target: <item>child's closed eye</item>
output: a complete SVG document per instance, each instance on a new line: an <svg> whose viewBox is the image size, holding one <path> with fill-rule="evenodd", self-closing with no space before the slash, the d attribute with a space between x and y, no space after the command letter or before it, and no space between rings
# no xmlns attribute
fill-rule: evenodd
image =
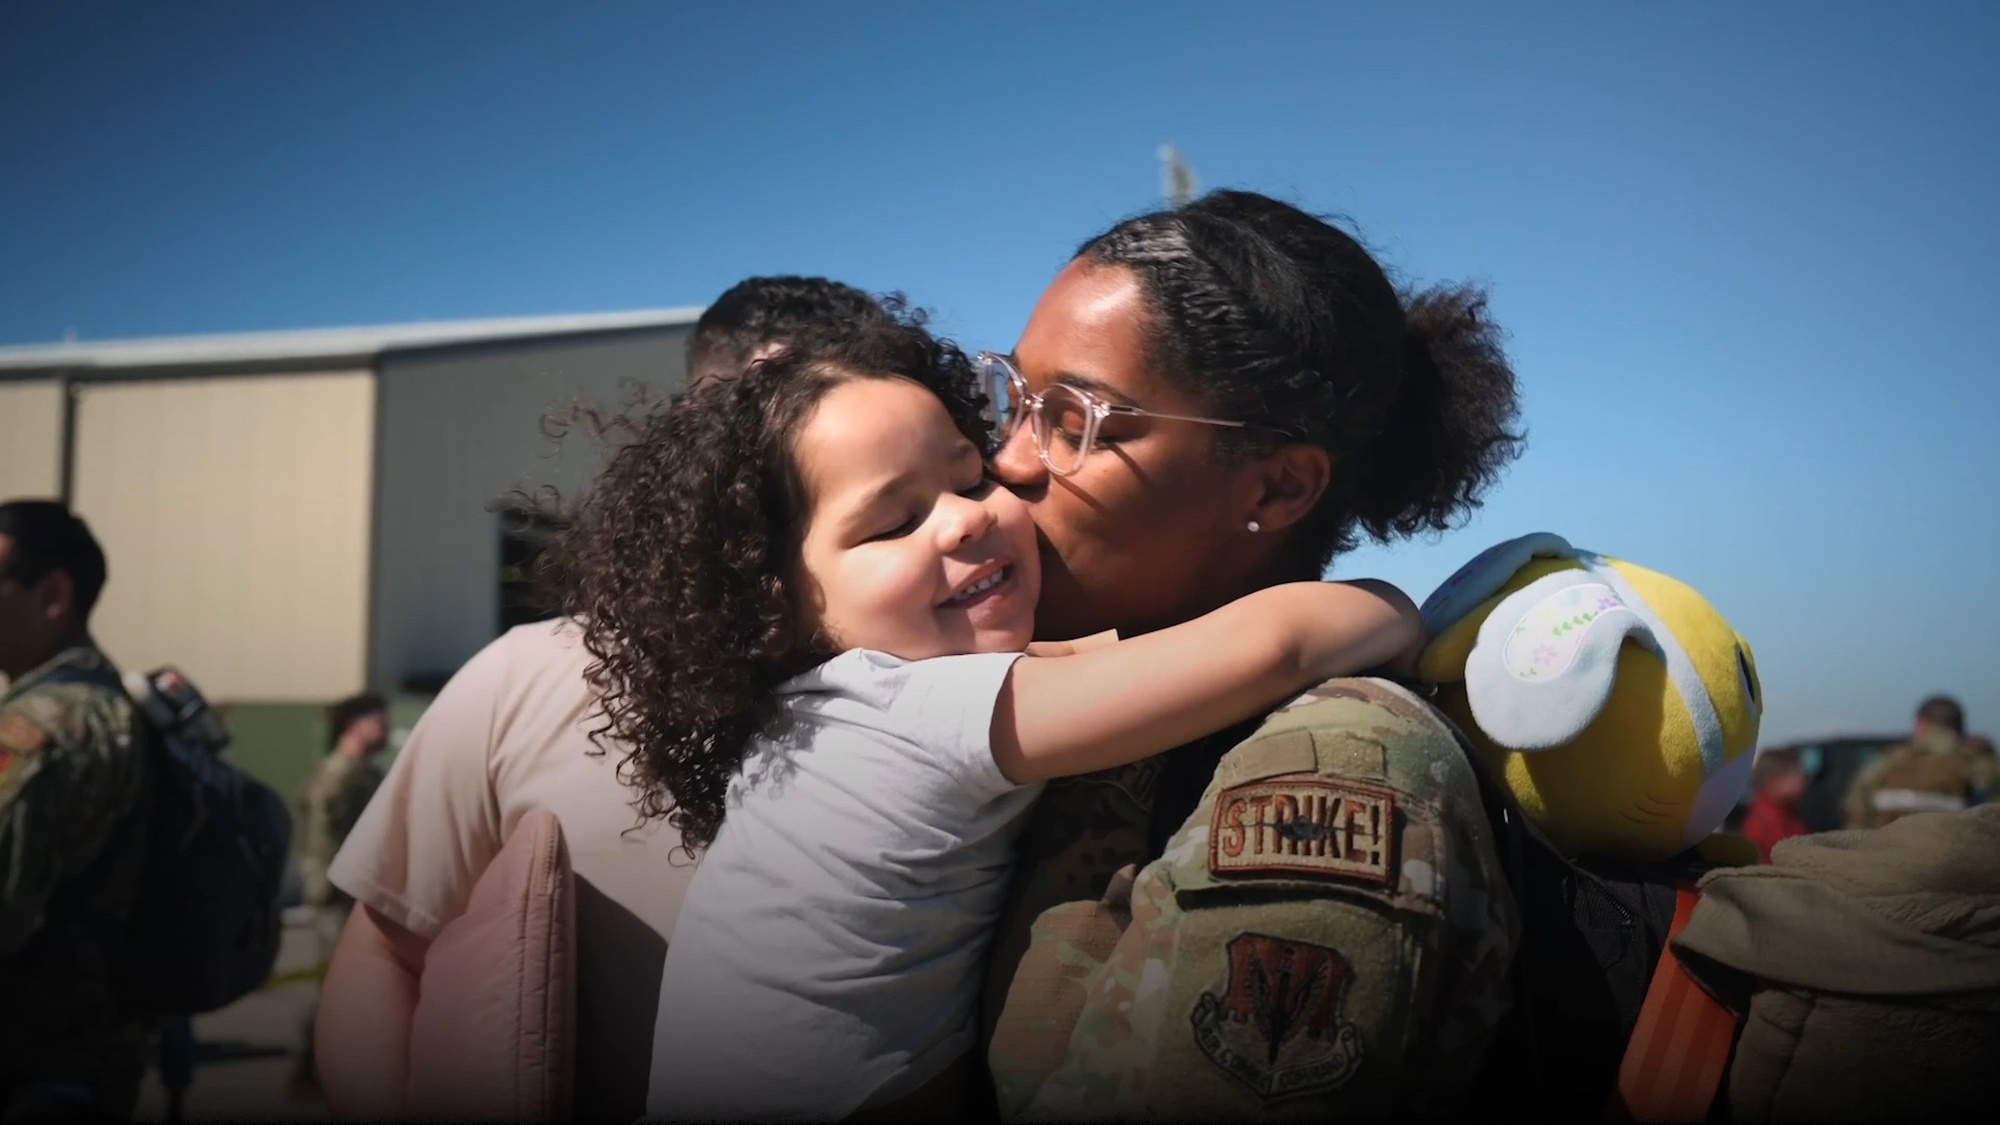
<svg viewBox="0 0 2000 1125"><path fill-rule="evenodd" d="M913 533L923 523L923 517L920 513L909 517L894 527L870 536L866 541L871 542L901 538Z"/></svg>

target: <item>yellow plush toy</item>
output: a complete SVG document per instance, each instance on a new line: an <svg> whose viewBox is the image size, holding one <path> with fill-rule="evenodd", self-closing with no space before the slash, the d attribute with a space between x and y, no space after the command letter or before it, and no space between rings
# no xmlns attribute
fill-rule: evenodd
<svg viewBox="0 0 2000 1125"><path fill-rule="evenodd" d="M1554 843L1572 854L1659 861L1696 846L1714 863L1743 863L1747 840L1715 833L1748 784L1760 719L1760 687L1750 648L1697 592L1678 581L1620 560L1573 548L1559 536L1542 532L1496 545L1469 563L1426 600L1422 615L1433 639L1420 659L1420 673L1439 687L1437 704L1465 727L1484 760Z"/></svg>

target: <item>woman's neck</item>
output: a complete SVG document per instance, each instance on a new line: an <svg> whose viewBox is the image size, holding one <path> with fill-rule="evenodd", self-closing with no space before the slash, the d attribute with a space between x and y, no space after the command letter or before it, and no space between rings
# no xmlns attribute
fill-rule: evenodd
<svg viewBox="0 0 2000 1125"><path fill-rule="evenodd" d="M1309 567L1273 559L1272 564L1255 573L1244 574L1202 584L1182 605L1159 620L1129 628L1118 626L1119 637L1125 638L1176 626L1195 619L1259 590L1290 582L1319 580L1320 576Z"/></svg>

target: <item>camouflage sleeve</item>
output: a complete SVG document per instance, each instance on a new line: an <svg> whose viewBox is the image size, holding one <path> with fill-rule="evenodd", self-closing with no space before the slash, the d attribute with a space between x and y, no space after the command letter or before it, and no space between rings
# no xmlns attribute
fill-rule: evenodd
<svg viewBox="0 0 2000 1125"><path fill-rule="evenodd" d="M332 902L337 893L328 878L328 870L338 850L339 841L334 828L334 807L340 786L336 769L338 762L330 757L324 761L307 784L302 795L298 856L303 883L303 900L307 905L324 906Z"/></svg>
<svg viewBox="0 0 2000 1125"><path fill-rule="evenodd" d="M1881 777L1904 751L1900 745L1878 755L1857 772L1850 784L1843 802L1844 828L1851 829L1871 827L1876 819L1872 799Z"/></svg>
<svg viewBox="0 0 2000 1125"><path fill-rule="evenodd" d="M353 770L328 809L326 826L334 844L333 851L335 855L351 833L380 785L382 773L371 765L365 764Z"/></svg>
<svg viewBox="0 0 2000 1125"><path fill-rule="evenodd" d="M61 686L25 694L0 711L0 957L17 952L39 929L51 895L64 879L78 873L94 858L135 805L141 783L138 756L129 752L131 735L129 707L105 693L84 687Z"/></svg>
<svg viewBox="0 0 2000 1125"><path fill-rule="evenodd" d="M1120 904L1072 905L1044 915L1008 998L989 1058L1006 1118L1319 1118L1453 1115L1510 1000L1509 970L1520 927L1468 758L1448 725L1412 695L1379 680L1332 681L1273 715L1257 734L1224 757L1195 811L1131 889L1128 922L1112 943L1101 932ZM1064 1050L1023 1050L1035 1031L1058 1035L1067 1030Z"/></svg>
<svg viewBox="0 0 2000 1125"><path fill-rule="evenodd" d="M995 930L981 1003L981 1045L988 1044L1019 964L1033 942L1032 929L1044 912L1064 903L1098 901L1120 868L1145 858L1153 795L1165 760L1161 757L1106 771L1049 781L1021 834L1015 876Z"/></svg>

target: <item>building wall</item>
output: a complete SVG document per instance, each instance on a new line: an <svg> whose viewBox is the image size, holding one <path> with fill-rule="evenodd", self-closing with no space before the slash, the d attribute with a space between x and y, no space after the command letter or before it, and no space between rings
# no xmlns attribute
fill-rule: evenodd
<svg viewBox="0 0 2000 1125"><path fill-rule="evenodd" d="M93 631L115 660L130 671L175 663L217 701L327 701L363 686L375 413L375 376L364 371L85 384L77 401L73 504L94 530L108 555L108 584L93 618Z"/></svg>
<svg viewBox="0 0 2000 1125"><path fill-rule="evenodd" d="M491 508L512 490L554 486L567 498L590 480L601 462L596 446L586 435L572 435L558 444L546 435L542 421L549 413L584 399L614 409L628 400L626 383L637 382L660 394L683 387L686 326L387 355L381 360L370 668L372 686L391 690L415 678L435 678L451 673L499 633L500 518Z"/></svg>
<svg viewBox="0 0 2000 1125"><path fill-rule="evenodd" d="M62 385L60 380L0 381L0 501L24 498L55 498L60 493L62 408Z"/></svg>

